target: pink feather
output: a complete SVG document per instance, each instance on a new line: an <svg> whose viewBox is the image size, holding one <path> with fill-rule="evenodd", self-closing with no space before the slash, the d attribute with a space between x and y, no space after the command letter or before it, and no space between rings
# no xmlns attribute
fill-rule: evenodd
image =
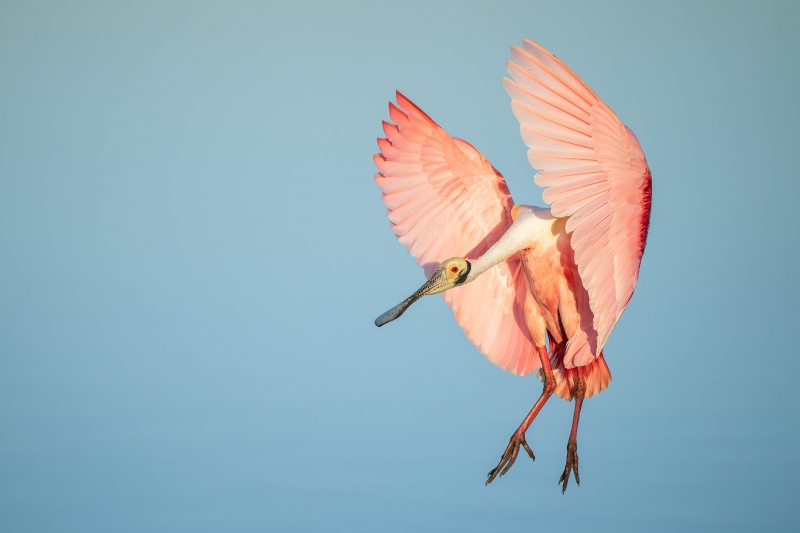
<svg viewBox="0 0 800 533"><path fill-rule="evenodd" d="M379 170L374 179L381 190L393 231L430 276L441 261L455 256L479 257L504 234L511 223L510 211L513 204L504 179L479 152L466 141L452 138L413 103L398 92L396 105L389 103L389 114L395 125L384 122L385 139L377 139L381 153L373 157ZM521 324L522 306L528 289L517 258L513 256L469 284L442 294L471 342L493 363L516 374L530 374L540 366L528 331Z"/></svg>
<svg viewBox="0 0 800 533"><path fill-rule="evenodd" d="M588 307L580 311L591 314L592 330L585 332L587 340L572 342L565 356L565 367L579 366L587 358L585 347L594 342L592 357L597 357L626 306L635 287L649 222L650 200L650 173L642 150L634 135L579 77L548 51L532 41L523 40L524 49L513 47L511 52L519 65L509 64L509 72L515 81L504 80L524 140L529 149L529 160L538 171L536 183L545 187L544 200L552 205L553 215L570 217L566 230L572 234L572 244L579 273L588 292ZM542 152L543 147L551 145L552 131L592 149L591 153L581 152L557 158ZM576 108L587 114L578 121ZM565 132L567 125L573 125L574 132ZM534 111L538 108L546 108L548 112Z"/></svg>

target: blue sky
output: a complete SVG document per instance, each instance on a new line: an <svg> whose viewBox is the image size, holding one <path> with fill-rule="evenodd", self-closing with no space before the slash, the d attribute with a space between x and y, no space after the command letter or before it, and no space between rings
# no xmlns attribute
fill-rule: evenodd
<svg viewBox="0 0 800 533"><path fill-rule="evenodd" d="M478 5L459 2L31 2L0 5L0 422L0 529L7 531L488 531L568 528L601 531L741 531L787 529L797 522L800 475L796 381L800 365L792 332L797 329L800 136L800 14L794 2L494 2ZM538 460L523 460L488 489L482 482L541 389L536 379L515 377L492 366L470 345L439 298L426 298L391 326L375 329L372 320L420 285L423 273L393 238L374 182L372 158L387 102L398 88L450 132L471 142L504 174L517 203L542 203L502 83L509 47L525 36L543 44L576 71L636 133L649 160L654 187L651 231L636 294L605 349L614 381L606 392L585 402L579 438L582 487L571 486L563 497L556 482L563 468L572 404L551 401L527 434Z"/></svg>

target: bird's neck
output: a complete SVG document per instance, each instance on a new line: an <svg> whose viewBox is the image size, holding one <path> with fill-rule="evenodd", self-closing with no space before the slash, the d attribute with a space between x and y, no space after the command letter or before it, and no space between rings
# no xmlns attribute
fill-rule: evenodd
<svg viewBox="0 0 800 533"><path fill-rule="evenodd" d="M470 261L471 266L469 274L465 282L469 283L489 269L507 259L514 254L524 249L533 247L549 235L552 239L552 226L555 219L550 215L549 210L535 207L519 206L513 223L498 241L493 245L480 257Z"/></svg>

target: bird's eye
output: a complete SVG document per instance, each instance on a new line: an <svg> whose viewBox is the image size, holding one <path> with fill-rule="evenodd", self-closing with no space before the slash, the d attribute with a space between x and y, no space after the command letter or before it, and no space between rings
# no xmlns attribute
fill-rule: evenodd
<svg viewBox="0 0 800 533"><path fill-rule="evenodd" d="M453 273L457 273L458 271L458 267L456 266L452 266L454 267L451 267L450 271Z"/></svg>

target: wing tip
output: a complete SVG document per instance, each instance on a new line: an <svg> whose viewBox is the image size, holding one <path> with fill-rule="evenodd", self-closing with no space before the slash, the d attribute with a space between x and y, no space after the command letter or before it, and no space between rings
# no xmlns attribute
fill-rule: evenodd
<svg viewBox="0 0 800 533"><path fill-rule="evenodd" d="M389 108L389 112L391 119L397 122L397 117L396 119L395 114L400 114L404 118L408 117L407 113L399 107L393 102L390 101L388 104Z"/></svg>
<svg viewBox="0 0 800 533"><path fill-rule="evenodd" d="M536 42L528 38L522 38L521 41L523 46L527 49L533 48L539 50L549 53L543 46Z"/></svg>

